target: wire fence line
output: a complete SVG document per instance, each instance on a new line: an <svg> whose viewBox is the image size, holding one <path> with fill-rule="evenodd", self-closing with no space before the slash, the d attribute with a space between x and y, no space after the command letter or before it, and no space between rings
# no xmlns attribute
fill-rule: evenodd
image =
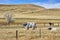
<svg viewBox="0 0 60 40"><path fill-rule="evenodd" d="M47 29L49 28L46 27L44 28L38 28L39 30L38 29L40 36L41 40L47 38L45 37L52 39L50 40L55 40L57 36L59 39L60 35L60 27L58 29L56 26L57 30L57 31L51 31ZM15 33L16 34L15 37L16 39L14 40L19 40L20 37L18 36L20 35L19 32L20 34L19 30L15 30L14 34ZM7 39L9 35L10 36L9 34L7 37ZM23 30L23 29L22 28L22 30ZM35 28L35 30L36 30L36 29ZM26 29L26 31L27 31L27 30ZM33 30L32 29L32 31L33 31ZM11 32L11 34L12 34L12 33ZM35 33L34 32L34 34L35 34ZM59 31L58 31L58 30L59 30Z"/></svg>
<svg viewBox="0 0 60 40"><path fill-rule="evenodd" d="M53 38L59 37L60 35L60 27L59 27L57 23L57 27L55 26L51 26L54 27L58 28L57 29L57 31L51 31L47 29L50 27L48 23L48 27L47 24L43 24L44 27L40 26L42 28L39 28L40 38L44 39L44 37L50 37L51 39L52 40L56 40ZM19 33L18 32L20 31L16 30L16 34L15 37L16 35L16 40L20 39L19 38ZM22 25L19 25L19 27L20 28ZM8 24L7 28L9 26ZM18 26L18 25L16 26L17 28ZM47 31L42 31L45 30ZM39 23L39 25L40 25L40 24ZM38 26L38 25L37 24L37 26ZM14 29L14 26L13 27ZM3 28L3 27L2 26L2 28ZM4 26L4 28L5 28L5 27ZM22 28L23 28L24 27L22 27ZM35 28L35 30L36 30L36 29ZM9 35L8 34L8 36L9 36ZM7 36L7 38L8 38L8 37Z"/></svg>

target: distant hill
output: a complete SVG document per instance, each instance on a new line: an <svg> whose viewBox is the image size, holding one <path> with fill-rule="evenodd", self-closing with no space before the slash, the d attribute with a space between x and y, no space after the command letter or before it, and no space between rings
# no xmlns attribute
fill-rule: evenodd
<svg viewBox="0 0 60 40"><path fill-rule="evenodd" d="M43 7L31 4L22 4L18 5L0 5L0 11L15 11L13 12L18 11L23 12L24 11L28 11L39 10L44 10L46 8Z"/></svg>
<svg viewBox="0 0 60 40"><path fill-rule="evenodd" d="M4 18L4 14L8 13L12 13L14 16L12 17L17 18L33 18L46 19L60 19L60 9L47 9L43 7L37 5L29 4L22 4L18 5L20 4L16 5L8 5L4 4L6 5L2 4L4 5L0 4L0 18Z"/></svg>

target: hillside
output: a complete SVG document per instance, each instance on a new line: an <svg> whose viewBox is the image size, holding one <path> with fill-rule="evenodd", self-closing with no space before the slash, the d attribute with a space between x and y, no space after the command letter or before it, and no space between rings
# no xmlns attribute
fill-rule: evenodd
<svg viewBox="0 0 60 40"><path fill-rule="evenodd" d="M40 6L29 4L21 4L19 5L0 5L0 11L12 11L17 12L18 11L22 12L29 11L37 10L41 10L46 9Z"/></svg>
<svg viewBox="0 0 60 40"><path fill-rule="evenodd" d="M0 5L0 18L4 18L4 14L8 13L12 13L14 18L32 18L45 19L60 19L60 9L47 9L43 7L31 4L21 4L19 5Z"/></svg>
<svg viewBox="0 0 60 40"><path fill-rule="evenodd" d="M1 14L0 18L5 17L3 15L6 13L13 13L15 16L16 18L16 16L28 14L35 13L35 12L45 10L45 8L43 8L43 7L30 4L22 4L18 5L0 5L0 16ZM18 18L18 17L17 16L17 18Z"/></svg>

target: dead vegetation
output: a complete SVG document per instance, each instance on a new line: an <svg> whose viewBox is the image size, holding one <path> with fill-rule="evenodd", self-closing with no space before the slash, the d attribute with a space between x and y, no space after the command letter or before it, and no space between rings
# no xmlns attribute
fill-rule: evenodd
<svg viewBox="0 0 60 40"><path fill-rule="evenodd" d="M50 32L52 31L48 30L48 27L51 27L47 25L49 24L47 23L52 22L56 24L60 23L60 9L46 9L43 7L38 6L30 4L26 4L22 5L0 5L0 40L16 40L15 36L16 37L15 33L16 35L16 30L20 31L19 32L19 40L60 40L60 27L56 26L56 28L59 29L55 32ZM36 22L37 26L38 27L34 30L31 29L27 30L22 27L22 23L27 22L34 22L32 21ZM13 18L15 18L15 22L9 25L5 25L7 24L7 22L4 17L5 13L8 13L6 12L11 13L13 14ZM44 24L46 24L45 28L44 25ZM11 25L12 25L12 26L11 27ZM17 25L19 26L16 26ZM42 29L41 30L41 28L42 28Z"/></svg>

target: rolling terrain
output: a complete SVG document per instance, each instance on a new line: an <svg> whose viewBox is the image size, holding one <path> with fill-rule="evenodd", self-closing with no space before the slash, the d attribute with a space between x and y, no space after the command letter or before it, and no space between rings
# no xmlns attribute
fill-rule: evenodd
<svg viewBox="0 0 60 40"><path fill-rule="evenodd" d="M47 19L59 19L60 13L60 9L47 9L43 7L31 4L22 4L20 5L0 5L0 16L1 14L0 18L4 18L4 14L7 13L12 13L13 17L16 18L34 18Z"/></svg>
<svg viewBox="0 0 60 40"><path fill-rule="evenodd" d="M22 22L33 21L38 23L39 22L60 22L60 9L47 9L43 7L31 4L22 4L18 5L0 5L0 22L6 22L4 14L5 16L6 13L10 13L13 15L13 19L14 17L16 22L21 22L22 24ZM51 21L51 19L52 19L52 20ZM24 20L25 20L26 21L24 21Z"/></svg>
<svg viewBox="0 0 60 40"><path fill-rule="evenodd" d="M50 27L48 23L51 22L58 24L58 21L60 23L60 9L47 9L43 7L31 4L27 4L13 5L5 5L7 4L4 5L0 4L0 33L0 40L16 40L16 30L18 30L18 36L19 38L17 39L22 40L60 40L60 25L59 26L54 24L56 26L53 26L57 28L57 31L51 31L47 29ZM36 22L37 26L38 27L34 30L31 29L27 30L26 29L22 27L22 23L27 22L34 22L32 21ZM14 16L12 17L15 18L15 22L10 25L5 25L6 23L8 21L4 18L6 17L4 16L6 13L10 13ZM47 23L45 27L44 24L44 23ZM3 25L1 25L1 24L5 24ZM14 23L15 23L15 24L14 25ZM11 27L11 25L12 25L12 26Z"/></svg>

